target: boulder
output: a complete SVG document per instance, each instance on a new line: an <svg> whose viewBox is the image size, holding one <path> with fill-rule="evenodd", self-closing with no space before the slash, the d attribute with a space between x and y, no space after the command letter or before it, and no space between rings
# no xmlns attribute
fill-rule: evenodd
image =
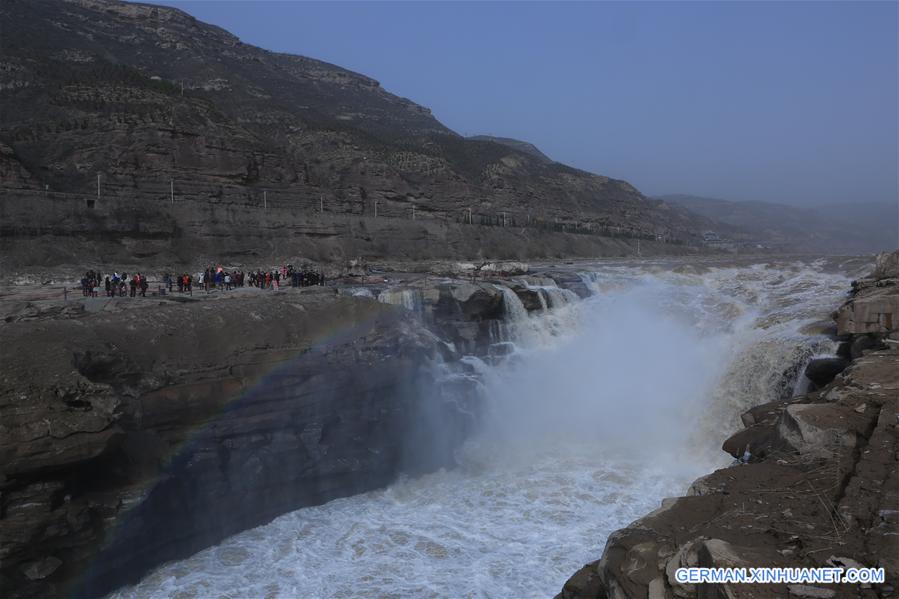
<svg viewBox="0 0 899 599"><path fill-rule="evenodd" d="M838 335L886 334L899 329L899 293L892 292L890 287L884 288L873 288L865 290L839 308L836 314L837 331Z"/></svg>
<svg viewBox="0 0 899 599"><path fill-rule="evenodd" d="M780 419L777 429L778 437L800 454L818 457L832 456L834 452L844 448L854 448L857 444L857 434L848 428L843 411L837 406L830 404L803 404L797 403L787 407Z"/></svg>
<svg viewBox="0 0 899 599"><path fill-rule="evenodd" d="M748 450L750 459L761 459L770 453L771 448L777 446L777 436L774 429L767 423L752 426L737 432L722 443L722 449L737 459L742 459Z"/></svg>
<svg viewBox="0 0 899 599"><path fill-rule="evenodd" d="M511 287L521 301L524 306L529 312L534 311L539 311L545 308L546 304L544 299L541 295L540 289L531 288L520 285L516 285Z"/></svg>
<svg viewBox="0 0 899 599"><path fill-rule="evenodd" d="M581 298L589 297L592 293L591 289L586 285L581 277L577 273L568 271L555 271L546 273L555 283L559 288L571 291Z"/></svg>
<svg viewBox="0 0 899 599"><path fill-rule="evenodd" d="M800 333L807 335L820 335L830 337L835 337L837 332L835 323L831 320L820 320L807 324L800 329Z"/></svg>
<svg viewBox="0 0 899 599"><path fill-rule="evenodd" d="M593 562L584 566L579 570L570 578L566 582L562 590L556 597L556 599L564 599L586 597L598 597L602 586L597 568L597 563Z"/></svg>
<svg viewBox="0 0 899 599"><path fill-rule="evenodd" d="M699 557L698 552L703 539L695 539L685 543L679 547L677 551L667 562L665 566L665 573L668 584L672 590L674 595L682 599L686 599L695 596L696 589L695 585L678 582L676 578L676 572L679 568L694 567L699 566Z"/></svg>
<svg viewBox="0 0 899 599"><path fill-rule="evenodd" d="M501 292L491 285L460 282L440 287L441 293L440 302L451 300L457 304L460 312L469 320L480 320L501 318L502 312L503 297Z"/></svg>
<svg viewBox="0 0 899 599"><path fill-rule="evenodd" d="M660 577L652 580L648 586L648 594L647 599L668 599L669 595L666 589L664 579Z"/></svg>
<svg viewBox="0 0 899 599"><path fill-rule="evenodd" d="M853 337L852 341L849 344L849 357L853 359L861 358L865 350L878 349L883 348L883 343L871 335L859 335Z"/></svg>
<svg viewBox="0 0 899 599"><path fill-rule="evenodd" d="M788 591L791 597L798 597L806 599L829 599L836 596L836 591L832 589L799 584L794 584L792 585L788 585Z"/></svg>
<svg viewBox="0 0 899 599"><path fill-rule="evenodd" d="M806 367L805 372L805 376L814 383L817 388L822 388L828 384L839 374L849 366L850 362L844 358L817 358L810 361Z"/></svg>
<svg viewBox="0 0 899 599"><path fill-rule="evenodd" d="M28 563L22 566L22 571L27 578L33 581L42 580L50 576L64 563L59 559L53 556L49 556L37 561Z"/></svg>
<svg viewBox="0 0 899 599"><path fill-rule="evenodd" d="M879 280L891 278L899 278L899 250L890 253L886 252L879 253L875 259L875 267L871 275L875 280Z"/></svg>

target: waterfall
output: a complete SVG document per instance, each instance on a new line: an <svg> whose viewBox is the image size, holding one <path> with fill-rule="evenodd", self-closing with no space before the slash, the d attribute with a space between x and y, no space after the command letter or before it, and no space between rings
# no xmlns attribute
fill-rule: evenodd
<svg viewBox="0 0 899 599"><path fill-rule="evenodd" d="M541 305L541 312L545 312L550 309L562 307L579 301L580 299L573 291L559 287L549 279L549 284L536 285L522 279L521 283L529 290L536 291Z"/></svg>
<svg viewBox="0 0 899 599"><path fill-rule="evenodd" d="M541 306L541 312L545 313L548 309L548 304L545 290L541 288L538 288L538 296Z"/></svg>
<svg viewBox="0 0 899 599"><path fill-rule="evenodd" d="M378 302L401 306L413 312L421 312L421 295L419 290L407 288L400 288L396 289L385 289L378 294Z"/></svg>
<svg viewBox="0 0 899 599"><path fill-rule="evenodd" d="M595 272L579 272L578 275L582 282L591 294L598 294L600 291L598 280L599 275Z"/></svg>
<svg viewBox="0 0 899 599"><path fill-rule="evenodd" d="M552 286L545 286L540 289L545 294L548 299L548 304L550 308L557 308L565 306L580 300L578 296L570 290Z"/></svg>
<svg viewBox="0 0 899 599"><path fill-rule="evenodd" d="M517 294L511 289L503 285L498 284L494 286L503 294L503 307L505 320L511 324L518 323L528 318L528 313L526 309Z"/></svg>
<svg viewBox="0 0 899 599"><path fill-rule="evenodd" d="M599 556L609 534L657 507L661 498L685 492L692 480L731 460L719 447L745 409L791 392L802 364L812 356L833 350L831 340L802 333L803 325L826 316L843 296L850 279L810 264L777 264L751 267L650 270L643 266L609 266L580 277L594 294L580 302L546 285L547 310L528 313L513 290L499 285L508 322L496 330L486 356L467 356L441 368L438 379L455 390L474 389L475 397L444 393L421 401L455 401L475 421L472 434L458 451L458 467L398 481L387 488L296 511L181 561L163 566L133 589L121 590L118 596L170 596L180 592L196 595L416 596L438 593L448 596L552 596L580 565ZM383 291L377 299L415 308L415 295Z"/></svg>

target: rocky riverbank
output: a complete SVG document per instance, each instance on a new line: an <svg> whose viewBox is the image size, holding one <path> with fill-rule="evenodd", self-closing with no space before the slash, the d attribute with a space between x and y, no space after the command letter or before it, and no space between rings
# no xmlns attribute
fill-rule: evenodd
<svg viewBox="0 0 899 599"><path fill-rule="evenodd" d="M335 295L332 289L280 293L277 297L245 293L218 300L170 298L147 302L108 302L99 310L93 301L23 306L8 315L3 328L3 375L0 381L0 460L3 466L1 535L4 539L1 587L5 596L56 596L71 591L92 596L136 577L159 562L184 556L233 533L264 522L286 511L385 485L401 472L435 465L417 460L410 431L421 430L418 399L427 382L425 358L435 352L434 340L405 321L401 309L373 301Z"/></svg>
<svg viewBox="0 0 899 599"><path fill-rule="evenodd" d="M402 473L416 474L450 464L477 411L463 376L446 385L437 383L436 364L454 364L463 355L485 355L511 312L544 309L588 293L582 281L573 274L556 273L556 280L542 274L481 282L423 275L343 285L274 291L245 288L234 291L121 299L71 297L65 302L54 289L33 287L3 296L0 327L4 341L0 355L0 535L3 539L0 586L7 597L95 596L136 579L161 562L184 557L239 531L262 524L286 512L387 485Z"/></svg>
<svg viewBox="0 0 899 599"><path fill-rule="evenodd" d="M743 414L744 429L725 441L723 449L742 461L695 481L686 496L664 500L660 508L610 536L600 559L583 567L567 581L558 597L565 599L642 597L663 598L858 597L895 597L899 574L899 343L899 254L881 255L871 276L854 284L851 298L834 314L837 338L842 341L839 353L846 363L817 364L819 388L803 396L758 406ZM887 583L875 585L687 585L676 582L675 569L687 566L722 567L739 566L822 567L884 567Z"/></svg>

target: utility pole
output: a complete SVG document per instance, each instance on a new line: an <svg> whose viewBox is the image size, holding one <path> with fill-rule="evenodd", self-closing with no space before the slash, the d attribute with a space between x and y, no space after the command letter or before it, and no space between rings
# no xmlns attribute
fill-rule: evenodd
<svg viewBox="0 0 899 599"><path fill-rule="evenodd" d="M502 212L502 225L505 229L506 225L506 213L504 212Z"/></svg>
<svg viewBox="0 0 899 599"><path fill-rule="evenodd" d="M472 210L469 206L468 211L468 224L472 224Z"/></svg>
<svg viewBox="0 0 899 599"><path fill-rule="evenodd" d="M170 189L171 203L173 206L174 202L173 181L173 179L172 178L170 181Z"/></svg>
<svg viewBox="0 0 899 599"><path fill-rule="evenodd" d="M377 213L378 202L376 199L374 202L374 218L377 218L378 214Z"/></svg>

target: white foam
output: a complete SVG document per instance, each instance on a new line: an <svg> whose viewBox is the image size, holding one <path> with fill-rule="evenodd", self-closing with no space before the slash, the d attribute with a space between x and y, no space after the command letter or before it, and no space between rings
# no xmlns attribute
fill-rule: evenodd
<svg viewBox="0 0 899 599"><path fill-rule="evenodd" d="M510 299L507 305L514 329L498 361L464 358L464 371L446 375L476 378L487 408L478 433L465 445L459 468L400 482L385 489L286 514L267 525L240 534L187 559L161 567L135 587L118 591L117 597L221 596L332 597L543 597L553 595L582 564L599 557L609 532L656 508L663 497L683 493L692 480L728 460L719 448L726 431L736 428L740 412L754 404L774 399L788 362L814 354L828 341L799 334L802 324L828 314L849 284L845 276L822 273L820 265L789 264L766 268L712 269L699 273L679 273L618 266L586 275L594 294L589 300L530 315Z"/></svg>

